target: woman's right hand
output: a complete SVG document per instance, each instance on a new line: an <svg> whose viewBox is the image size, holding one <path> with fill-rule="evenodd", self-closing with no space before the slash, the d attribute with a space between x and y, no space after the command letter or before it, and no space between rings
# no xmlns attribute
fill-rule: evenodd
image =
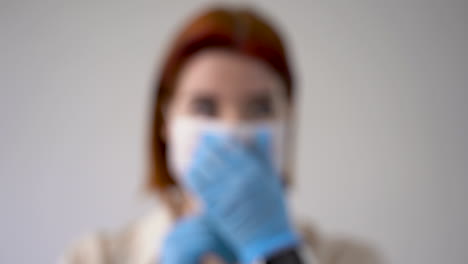
<svg viewBox="0 0 468 264"><path fill-rule="evenodd" d="M271 142L271 136L267 133L259 132L257 136L249 146L215 134L208 134L203 137L198 148L191 168L186 176L188 187L201 199L207 218L225 239L234 246L242 263L251 263L255 260L264 259L279 250L299 245L299 239L289 220L279 173L275 169L269 157Z"/></svg>

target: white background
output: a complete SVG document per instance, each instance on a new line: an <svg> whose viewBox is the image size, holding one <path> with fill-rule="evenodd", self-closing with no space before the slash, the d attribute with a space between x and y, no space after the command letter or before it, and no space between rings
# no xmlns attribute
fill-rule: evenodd
<svg viewBox="0 0 468 264"><path fill-rule="evenodd" d="M393 263L466 263L468 256L468 215L466 190L468 186L468 50L468 1L268 1L254 2L281 27L287 36L300 87L297 169L297 187L293 196L293 207L298 214L311 220L328 234L345 233L372 243ZM140 0L126 1L0 0L0 263L51 263L75 239L85 232L100 229L114 230L151 208L154 202L142 194L145 140L151 91L149 86L151 77L175 30L202 5L199 1L161 1Z"/></svg>

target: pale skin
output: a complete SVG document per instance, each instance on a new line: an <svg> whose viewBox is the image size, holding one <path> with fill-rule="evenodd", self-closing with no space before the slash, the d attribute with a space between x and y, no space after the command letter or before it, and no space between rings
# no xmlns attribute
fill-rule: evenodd
<svg viewBox="0 0 468 264"><path fill-rule="evenodd" d="M193 117L220 121L232 125L242 122L285 120L289 119L291 113L286 96L284 83L278 74L266 64L257 59L226 50L218 49L209 49L200 52L189 59L179 74L176 85L174 94L166 110L165 117L168 124L176 116ZM191 214L198 209L196 199L187 195L183 207L184 214ZM223 263L220 259L208 254L202 263ZM168 136L167 131L163 135Z"/></svg>

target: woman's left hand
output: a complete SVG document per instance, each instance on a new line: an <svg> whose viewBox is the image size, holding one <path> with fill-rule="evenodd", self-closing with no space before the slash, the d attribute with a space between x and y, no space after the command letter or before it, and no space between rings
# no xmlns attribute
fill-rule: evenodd
<svg viewBox="0 0 468 264"><path fill-rule="evenodd" d="M235 256L223 240L216 234L211 229L204 216L200 215L196 215L183 218L176 223L164 241L162 253L162 264L189 264L212 263L235 263L236 259ZM217 258L217 262L212 262L216 260Z"/></svg>

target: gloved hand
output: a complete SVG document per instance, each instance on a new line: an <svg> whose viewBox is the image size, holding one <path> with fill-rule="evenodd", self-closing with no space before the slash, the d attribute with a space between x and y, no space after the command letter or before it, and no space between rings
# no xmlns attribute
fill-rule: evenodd
<svg viewBox="0 0 468 264"><path fill-rule="evenodd" d="M237 141L233 138L210 133L204 135L196 151L194 160L186 176L186 185L201 199L206 215L223 237L233 244L242 263L250 263L255 260L267 257L276 251L297 245L299 240L288 218L279 172L275 171L271 159L271 137L267 132L261 131L249 145Z"/></svg>
<svg viewBox="0 0 468 264"><path fill-rule="evenodd" d="M211 229L204 216L199 215L184 218L176 222L172 230L165 239L163 246L161 264L197 264L201 263L202 258L208 254L212 254L218 256L226 263L236 263L236 258L234 253L224 241Z"/></svg>

